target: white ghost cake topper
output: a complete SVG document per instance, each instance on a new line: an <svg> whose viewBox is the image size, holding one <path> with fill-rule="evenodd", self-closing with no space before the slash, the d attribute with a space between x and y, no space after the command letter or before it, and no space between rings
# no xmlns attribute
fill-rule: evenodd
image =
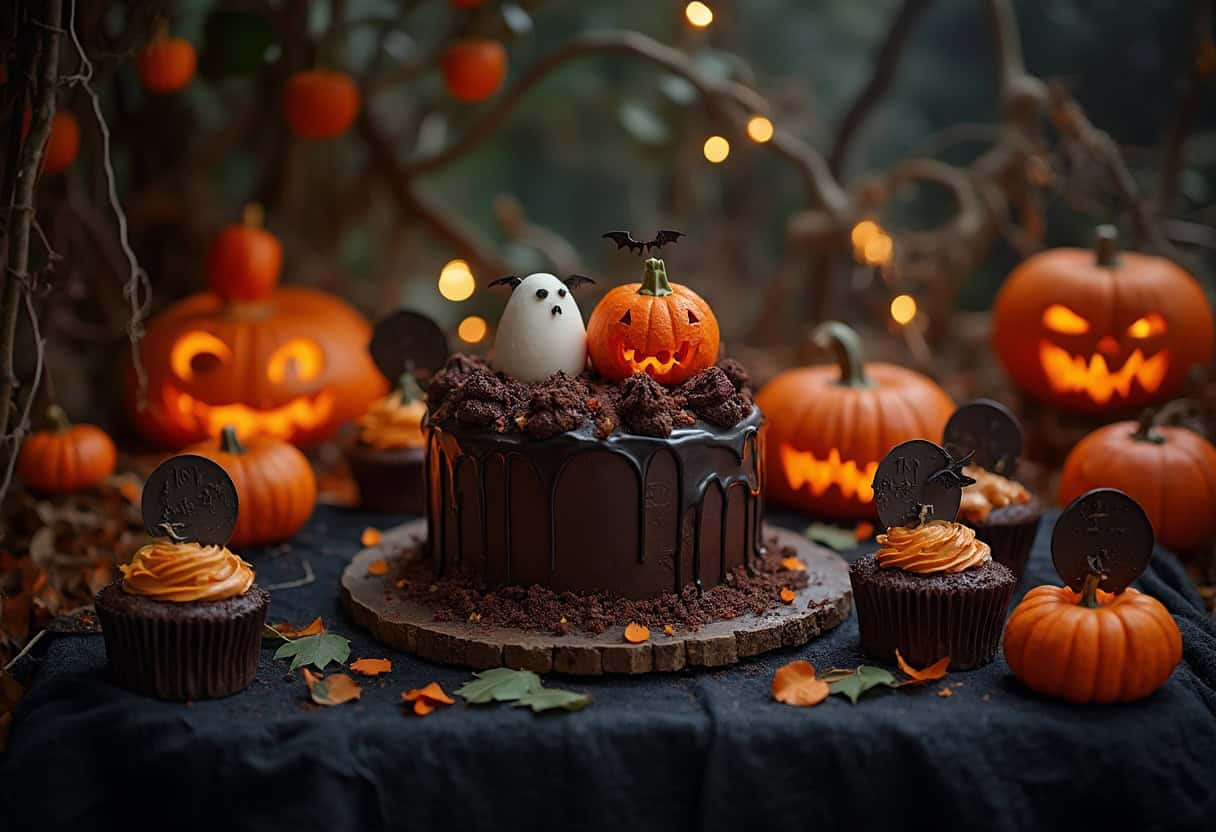
<svg viewBox="0 0 1216 832"><path fill-rule="evenodd" d="M509 285L513 287L512 295L499 321L491 359L496 370L526 382L537 382L558 371L574 377L583 371L586 361L586 331L579 308L571 290L584 283L595 282L588 278L575 275L564 281L549 273L536 273L523 278L509 276L493 281L490 285Z"/></svg>

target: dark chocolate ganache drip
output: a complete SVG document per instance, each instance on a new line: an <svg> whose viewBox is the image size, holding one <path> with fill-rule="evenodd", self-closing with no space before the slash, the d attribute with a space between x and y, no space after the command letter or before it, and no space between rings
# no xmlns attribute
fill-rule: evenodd
<svg viewBox="0 0 1216 832"><path fill-rule="evenodd" d="M735 424L724 428L700 419L661 438L622 432L602 438L591 423L539 440L525 433L470 429L464 425L430 424L427 453L429 543L434 567L439 574L465 573L491 586L537 583L556 590L609 590L631 597L645 597L694 585L699 589L717 584L738 564L751 568L752 559L761 555L762 415L755 407Z"/></svg>

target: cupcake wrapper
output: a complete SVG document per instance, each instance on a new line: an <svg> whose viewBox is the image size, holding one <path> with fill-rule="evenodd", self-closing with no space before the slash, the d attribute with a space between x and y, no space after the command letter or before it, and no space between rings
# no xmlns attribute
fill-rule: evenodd
<svg viewBox="0 0 1216 832"><path fill-rule="evenodd" d="M925 667L947 656L951 657L950 670L969 670L988 663L994 657L1000 643L1007 606L1016 584L1012 580L1005 585L962 592L931 589L910 589L879 584L851 574L855 606L857 610L862 649L868 656L894 663L896 650L913 667Z"/></svg>
<svg viewBox="0 0 1216 832"><path fill-rule="evenodd" d="M128 614L99 606L97 610L102 629L113 680L119 686L161 699L181 701L221 698L241 691L253 680L257 670L267 606L263 604L245 613L223 621L199 619L160 620Z"/></svg>
<svg viewBox="0 0 1216 832"><path fill-rule="evenodd" d="M977 538L989 545L993 559L1006 566L1020 579L1025 569L1036 535L1040 518L1036 516L1029 520L1019 523L985 524L974 526Z"/></svg>
<svg viewBox="0 0 1216 832"><path fill-rule="evenodd" d="M426 488L424 478L424 464L422 456L401 461L367 459L364 454L348 454L348 462L359 491L361 508L377 512L423 515L426 510Z"/></svg>

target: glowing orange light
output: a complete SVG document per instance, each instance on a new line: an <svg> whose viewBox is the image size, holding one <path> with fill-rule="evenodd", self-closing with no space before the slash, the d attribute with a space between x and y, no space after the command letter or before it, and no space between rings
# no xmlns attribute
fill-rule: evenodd
<svg viewBox="0 0 1216 832"><path fill-rule="evenodd" d="M485 336L488 330L487 322L482 318L478 316L470 316L463 319L458 326L457 334L461 340L467 343L474 344L480 342Z"/></svg>
<svg viewBox="0 0 1216 832"><path fill-rule="evenodd" d="M703 2L699 2L699 0L694 0L694 2L689 2L685 8L685 14L686 18L690 24L696 27L701 28L707 27L713 22L714 16L712 9Z"/></svg>
<svg viewBox="0 0 1216 832"><path fill-rule="evenodd" d="M875 222L871 220L862 220L855 224L851 231L851 240L855 248L859 249L863 249L866 244L882 232L881 227Z"/></svg>
<svg viewBox="0 0 1216 832"><path fill-rule="evenodd" d="M730 145L727 139L721 136L715 135L706 139L703 148L703 152L706 159L710 162L716 164L723 162L729 156L730 150Z"/></svg>
<svg viewBox="0 0 1216 832"><path fill-rule="evenodd" d="M872 266L879 266L884 265L890 261L893 251L893 241L891 237L880 231L872 238L866 242L862 249L862 256L865 262Z"/></svg>
<svg viewBox="0 0 1216 832"><path fill-rule="evenodd" d="M448 262L441 271L438 280L438 287L441 295L447 300L456 302L466 300L475 292L475 279L466 261L459 259L455 259Z"/></svg>
<svg viewBox="0 0 1216 832"><path fill-rule="evenodd" d="M295 378L306 381L315 379L320 376L324 368L324 353L318 344L308 339L292 339L275 350L267 364L267 378L276 383L283 383L287 378L288 366L294 367Z"/></svg>
<svg viewBox="0 0 1216 832"><path fill-rule="evenodd" d="M755 115L749 119L746 127L749 138L758 143L765 143L771 140L774 134L774 127L772 121L765 117L760 115Z"/></svg>
<svg viewBox="0 0 1216 832"><path fill-rule="evenodd" d="M1137 339L1143 339L1165 332L1167 327L1161 315L1154 312L1136 320L1128 329L1128 334Z"/></svg>
<svg viewBox="0 0 1216 832"><path fill-rule="evenodd" d="M1118 370L1111 370L1102 354L1091 355L1088 361L1081 355L1072 355L1065 349L1043 341L1039 350L1041 366L1055 393L1085 393L1096 403L1105 404L1117 395L1125 398L1130 394L1133 381L1137 382L1146 392L1153 393L1161 386L1168 369L1168 351L1164 350L1147 359L1140 349L1136 349Z"/></svg>
<svg viewBox="0 0 1216 832"><path fill-rule="evenodd" d="M907 294L901 294L892 299L890 306L890 313L893 320L900 325L905 325L909 323L916 317L918 309L916 300L911 296Z"/></svg>
<svg viewBox="0 0 1216 832"><path fill-rule="evenodd" d="M873 501L874 495L872 484L878 465L876 461L860 463L853 460L842 460L838 451L832 448L826 459L818 460L812 452L798 450L787 446L781 446L780 451L782 467L790 487L797 490L806 486L814 497L822 496L834 484L844 497L868 503Z"/></svg>
<svg viewBox="0 0 1216 832"><path fill-rule="evenodd" d="M177 340L170 353L170 365L177 377L183 380L190 380L195 376L194 360L203 355L213 356L217 363L227 363L233 357L230 348L218 337L206 331L195 331L187 333Z"/></svg>
<svg viewBox="0 0 1216 832"><path fill-rule="evenodd" d="M1053 331L1065 334L1083 334L1089 331L1090 325L1088 321L1064 305L1058 304L1052 304L1046 308L1043 314L1042 322L1045 327Z"/></svg>

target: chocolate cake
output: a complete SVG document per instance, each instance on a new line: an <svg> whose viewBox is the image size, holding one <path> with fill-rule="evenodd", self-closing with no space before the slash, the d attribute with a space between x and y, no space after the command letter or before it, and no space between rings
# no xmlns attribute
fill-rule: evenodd
<svg viewBox="0 0 1216 832"><path fill-rule="evenodd" d="M427 519L431 564L438 575L465 577L487 588L535 584L557 592L608 592L635 599L716 586L738 567L749 569L761 554L762 416L752 401L746 372L729 359L696 373L678 386L665 387L641 372L614 384L587 371L574 378L559 371L534 384L495 372L482 360L458 354L436 375L428 390Z"/></svg>

